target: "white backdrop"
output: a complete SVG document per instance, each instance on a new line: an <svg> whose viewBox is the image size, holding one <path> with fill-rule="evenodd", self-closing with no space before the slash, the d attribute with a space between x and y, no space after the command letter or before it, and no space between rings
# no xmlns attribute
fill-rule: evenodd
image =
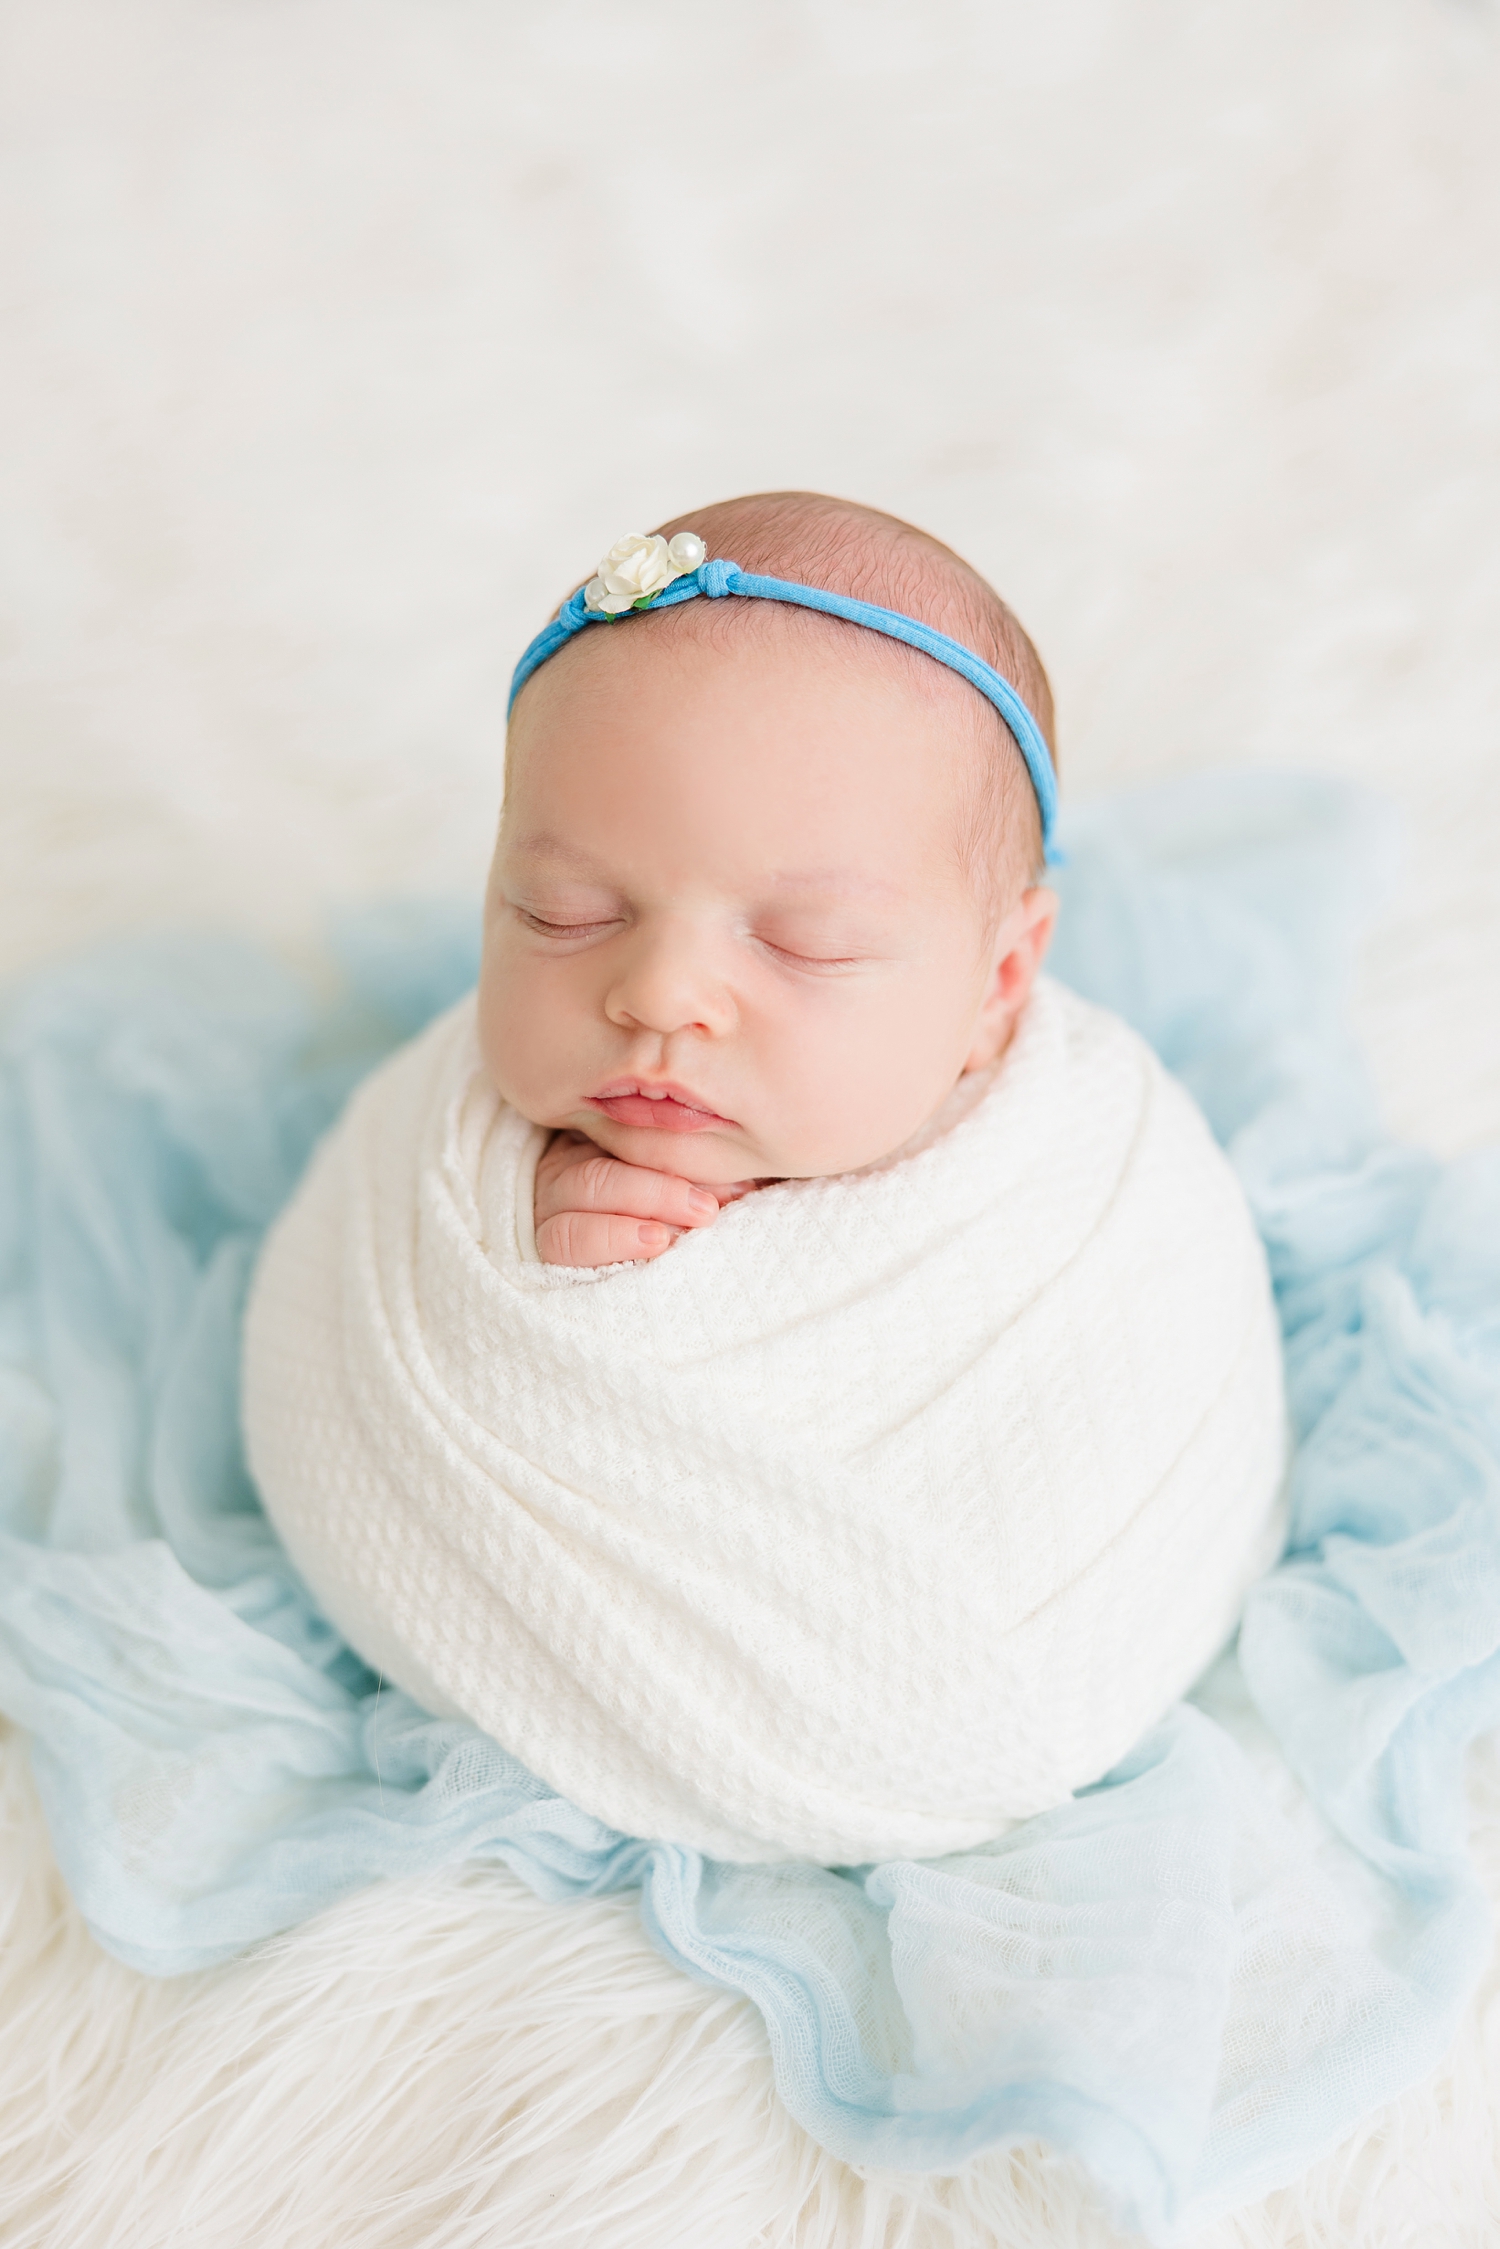
<svg viewBox="0 0 1500 2249"><path fill-rule="evenodd" d="M1065 786L1075 797L1192 766L1281 761L1368 778L1407 812L1408 867L1366 960L1360 1010L1394 1122L1450 1151L1500 1135L1500 18L1491 0L519 0L0 0L0 971L119 929L220 919L305 947L332 904L374 894L478 888L498 797L504 685L522 643L615 535L736 490L811 484L909 514L985 568L1035 632L1058 688ZM1426 2177L1450 2162L1465 2189L1423 2188L1433 2244L1482 2239L1486 2163L1481 2045L1500 2023L1495 1979L1465 2030L1466 2073L1425 2096ZM1409 2107L1361 2160L1394 2244L1418 2239L1391 2188ZM1286 2215L1235 2240L1354 2241ZM97 2154L98 2241L114 2240L110 2156ZM73 1939L80 1996L105 1971ZM44 2020L62 1987L31 1985Z"/></svg>
<svg viewBox="0 0 1500 2249"><path fill-rule="evenodd" d="M1500 17L1470 0L558 0L8 0L0 12L4 304L0 354L5 639L0 967L124 926L213 916L303 938L336 898L478 884L497 800L504 683L518 647L615 534L732 490L807 483L909 513L969 554L1021 610L1054 671L1071 792L1201 763L1290 760L1368 776L1415 815L1408 883L1373 957L1367 1015L1396 1121L1451 1148L1500 1130L1500 763Z"/></svg>

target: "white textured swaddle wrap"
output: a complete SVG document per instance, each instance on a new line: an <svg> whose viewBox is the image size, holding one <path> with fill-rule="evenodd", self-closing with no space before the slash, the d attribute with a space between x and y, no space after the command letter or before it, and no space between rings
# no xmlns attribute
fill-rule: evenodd
<svg viewBox="0 0 1500 2249"><path fill-rule="evenodd" d="M723 1858L853 1863L963 1849L1100 1776L1193 1680L1231 1632L1245 1587L1276 1555L1286 1446L1279 1343L1262 1251L1236 1181L1195 1107L1131 1030L1045 981L981 1099L922 1150L855 1177L783 1183L746 1198L654 1262L578 1274L537 1262L531 1235L532 1174L546 1135L502 1105L480 1072L471 999L442 1018L362 1086L268 1240L247 1323L245 1418L251 1465L269 1511L325 1610L367 1660L433 1711L465 1714L559 1791L627 1833L676 1839Z"/></svg>

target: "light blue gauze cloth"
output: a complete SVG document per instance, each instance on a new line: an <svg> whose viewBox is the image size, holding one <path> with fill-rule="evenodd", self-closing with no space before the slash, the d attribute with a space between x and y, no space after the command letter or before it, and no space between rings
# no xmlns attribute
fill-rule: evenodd
<svg viewBox="0 0 1500 2249"><path fill-rule="evenodd" d="M249 945L151 942L46 972L10 999L0 1055L0 1705L25 1729L61 1868L99 1941L139 1969L163 1976L221 1961L373 1880L478 1859L503 1862L550 1901L636 1886L652 1939L688 1973L748 1994L763 2014L784 2103L822 2144L860 2163L941 2170L1002 2139L1038 2136L1085 2159L1121 2216L1162 2237L1287 2179L1439 2058L1486 1954L1489 1917L1465 1848L1464 1746L1500 1709L1500 1158L1442 1165L1383 1136L1342 1021L1343 975L1383 828L1365 800L1330 783L1250 778L1175 785L1073 818L1057 972L1137 1025L1199 1099L1242 1178L1268 1250L1281 1310L1297 1438L1289 1556L1251 1596L1238 1646L1106 1781L983 1848L942 1861L844 1869L730 1866L605 1830L466 1724L435 1720L375 1681L317 1615L270 1532L243 1471L235 1405L240 1310L255 1246L351 1083L473 978L473 916L409 910L371 918L348 936L343 997L316 1001Z"/></svg>

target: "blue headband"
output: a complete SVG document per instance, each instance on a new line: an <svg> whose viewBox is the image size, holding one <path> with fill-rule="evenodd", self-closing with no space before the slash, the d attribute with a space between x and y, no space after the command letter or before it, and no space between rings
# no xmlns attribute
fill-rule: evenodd
<svg viewBox="0 0 1500 2249"><path fill-rule="evenodd" d="M1057 810L1057 783L1050 753L1036 720L1014 687L1000 673L954 639L906 615L832 592L744 571L734 561L715 559L678 575L654 595L617 606L613 614L628 614L630 609L663 608L702 596L717 599L730 595L774 600L821 612L870 629L914 647L960 674L996 708L1015 740L1026 763L1039 808L1044 848L1049 861L1056 859L1053 836ZM612 612L591 605L586 598L591 588L580 588L526 648L513 674L508 710L531 675L586 625L612 621Z"/></svg>

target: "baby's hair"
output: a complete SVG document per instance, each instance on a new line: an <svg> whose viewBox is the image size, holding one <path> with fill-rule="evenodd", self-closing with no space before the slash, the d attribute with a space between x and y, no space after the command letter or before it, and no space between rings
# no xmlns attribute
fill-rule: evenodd
<svg viewBox="0 0 1500 2249"><path fill-rule="evenodd" d="M940 630L981 656L1020 692L1055 756L1053 698L1036 648L1013 613L980 574L941 541L901 519L860 504L814 493L793 491L748 495L688 511L659 527L666 536L688 529L703 537L710 557L728 557L748 570L819 587L904 613ZM981 753L963 844L965 861L991 906L1002 912L1041 869L1041 816L1021 752L994 707L975 691L962 687ZM919 684L939 690L944 679L958 681L926 656L864 628L816 613L762 601L693 602L660 615L700 631L735 631L764 622L768 613L797 629L842 636L852 652L869 661L880 651Z"/></svg>

